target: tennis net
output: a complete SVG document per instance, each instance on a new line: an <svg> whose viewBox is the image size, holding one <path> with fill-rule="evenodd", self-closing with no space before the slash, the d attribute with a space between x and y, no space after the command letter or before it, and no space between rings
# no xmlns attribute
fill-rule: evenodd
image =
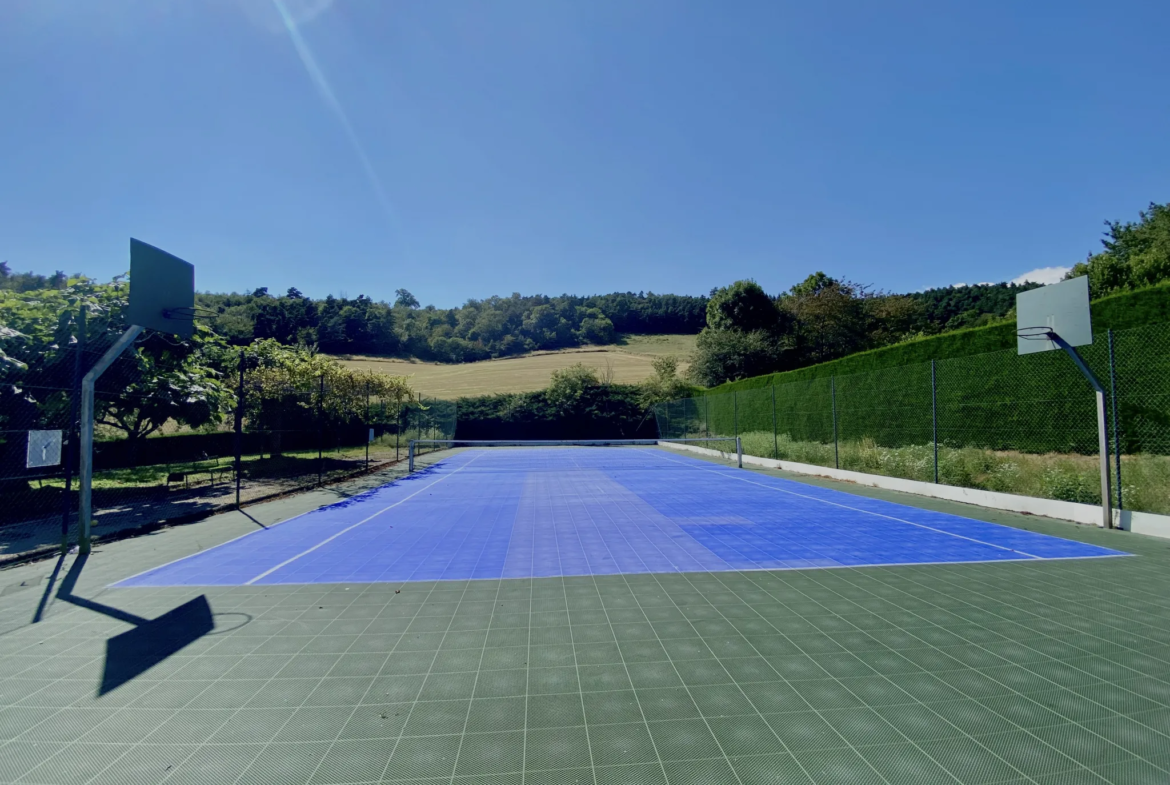
<svg viewBox="0 0 1170 785"><path fill-rule="evenodd" d="M408 472L416 471L416 457L425 452L429 454L445 450L505 448L519 449L578 448L613 448L657 446L663 444L679 444L701 446L717 451L726 459L733 460L742 469L742 443L739 437L711 437L683 439L608 439L586 440L470 440L448 439L419 439L410 441L408 447Z"/></svg>

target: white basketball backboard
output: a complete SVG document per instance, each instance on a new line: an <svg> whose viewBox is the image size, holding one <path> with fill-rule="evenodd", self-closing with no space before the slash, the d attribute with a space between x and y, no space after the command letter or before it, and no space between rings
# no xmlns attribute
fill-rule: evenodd
<svg viewBox="0 0 1170 785"><path fill-rule="evenodd" d="M1088 279L1085 275L1075 278L1024 292L1017 296L1017 342L1018 354L1028 354L1059 349L1060 345L1050 338L1054 332L1070 346L1090 345L1093 341L1090 314Z"/></svg>

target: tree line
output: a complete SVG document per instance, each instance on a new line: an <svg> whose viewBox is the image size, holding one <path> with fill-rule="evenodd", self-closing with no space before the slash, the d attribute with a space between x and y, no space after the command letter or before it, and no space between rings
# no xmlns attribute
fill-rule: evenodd
<svg viewBox="0 0 1170 785"><path fill-rule="evenodd" d="M262 287L246 294L197 294L197 304L216 313L211 328L231 346L269 340L285 346L305 346L327 354L375 354L456 363L592 344L611 344L622 334L699 334L698 348L690 367L691 380L704 385L823 362L857 352L951 330L979 326L1014 317L1015 295L1036 285L994 284L940 288L908 294L893 294L817 272L779 295L768 295L752 281L740 281L702 296L623 292L585 297L512 294L471 300L456 308L423 307L410 291L398 289L393 302L378 301L366 296L309 298L294 287L277 296ZM1170 279L1170 206L1151 203L1135 222L1107 221L1102 251L1074 266L1069 276L1088 275L1094 297ZM0 292L63 291L81 277L13 272L5 262L0 265Z"/></svg>
<svg viewBox="0 0 1170 785"><path fill-rule="evenodd" d="M890 294L818 272L778 296L768 296L756 282L745 279L711 293L705 321L688 373L695 383L710 387L731 380L794 369L949 330L986 325L1015 317L1015 295L1037 285L998 284L938 289L907 295ZM1170 205L1150 204L1136 222L1107 222L1103 250L1071 268L1066 278L1088 275L1092 298L1170 280Z"/></svg>
<svg viewBox="0 0 1170 785"><path fill-rule="evenodd" d="M398 355L443 362L465 362L589 344L612 344L620 333L643 334L695 334L703 327L707 298L649 293L618 293L586 297L563 295L557 297L512 295L468 301L457 308L443 309L430 305L423 307L408 290L398 289L394 303L376 301L362 294L355 298L329 296L315 301L294 288L277 297L262 288L248 294L197 294L197 305L216 311L215 329L233 344L269 338L288 345L314 345L324 353Z"/></svg>

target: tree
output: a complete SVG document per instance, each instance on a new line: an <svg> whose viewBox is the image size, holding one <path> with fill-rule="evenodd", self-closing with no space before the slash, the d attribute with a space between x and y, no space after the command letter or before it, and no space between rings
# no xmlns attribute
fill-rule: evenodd
<svg viewBox="0 0 1170 785"><path fill-rule="evenodd" d="M790 289L781 299L781 306L792 318L795 323L796 349L803 364L816 364L866 348L869 320L864 300L867 295L865 288L854 283L838 281L818 272Z"/></svg>
<svg viewBox="0 0 1170 785"><path fill-rule="evenodd" d="M75 277L64 289L48 289L26 293L0 292L0 323L7 326L0 334L0 417L18 408L35 409L38 418L54 418L66 404L72 378L72 345L81 307L86 309L86 345L94 360L127 327L124 316L129 286L120 278L106 285ZM95 421L121 432L134 444L171 420L195 428L219 420L235 400L229 384L224 383L220 370L227 344L204 325L197 325L193 337L184 341L152 332L124 352L99 381L95 401Z"/></svg>
<svg viewBox="0 0 1170 785"><path fill-rule="evenodd" d="M708 328L716 330L727 330L732 329L748 332L756 330L774 330L778 325L780 315L774 302L754 280L738 280L730 286L716 290L708 302L706 310L706 324Z"/></svg>
<svg viewBox="0 0 1170 785"><path fill-rule="evenodd" d="M394 306L416 309L420 307L420 303L414 295L404 288L400 288L395 291L396 298Z"/></svg>
<svg viewBox="0 0 1170 785"><path fill-rule="evenodd" d="M791 328L789 315L777 308L776 304L754 280L740 280L727 287L713 290L707 305L707 325L699 335L688 374L693 381L710 386L726 381L778 370L783 366L791 340L788 334Z"/></svg>
<svg viewBox="0 0 1170 785"><path fill-rule="evenodd" d="M601 345L611 344L617 339L613 323L599 309L589 308L582 319L578 335L579 340L583 343Z"/></svg>
<svg viewBox="0 0 1170 785"><path fill-rule="evenodd" d="M368 401L389 402L397 412L413 394L407 377L352 370L306 346L286 347L273 339L254 342L246 351L245 415L250 428L273 433L272 452L281 453L280 435L284 429L314 423L318 413L328 422L342 424L363 418Z"/></svg>
<svg viewBox="0 0 1170 785"><path fill-rule="evenodd" d="M230 412L236 400L230 383L221 371L226 342L204 325L196 325L192 339L181 341L156 333L149 333L144 341L126 352L122 363L99 382L104 394L98 396L95 408L96 422L122 432L133 446L171 421L193 428L219 422Z"/></svg>
<svg viewBox="0 0 1170 785"><path fill-rule="evenodd" d="M689 377L698 384L710 387L727 381L759 375L783 369L789 354L788 347L770 331L758 330L747 332L736 330L713 330L707 327L698 337L688 372Z"/></svg>
<svg viewBox="0 0 1170 785"><path fill-rule="evenodd" d="M551 375L551 380L545 392L547 399L555 406L563 410L571 408L577 404L589 389L601 386L601 380L597 370L581 363L576 363L565 368L554 370Z"/></svg>
<svg viewBox="0 0 1170 785"><path fill-rule="evenodd" d="M1095 298L1114 292L1151 285L1170 279L1170 204L1150 203L1148 210L1139 212L1139 222L1106 221L1108 232L1102 242L1105 250L1074 266L1065 278L1088 275L1091 295Z"/></svg>
<svg viewBox="0 0 1170 785"><path fill-rule="evenodd" d="M679 398L686 396L690 391L690 387L678 375L678 358L672 355L654 358L652 362L653 375L640 385L640 397L644 406L648 407L654 404Z"/></svg>

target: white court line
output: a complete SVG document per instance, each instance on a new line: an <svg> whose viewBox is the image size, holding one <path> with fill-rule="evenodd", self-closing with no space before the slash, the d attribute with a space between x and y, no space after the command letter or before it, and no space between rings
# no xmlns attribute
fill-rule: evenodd
<svg viewBox="0 0 1170 785"><path fill-rule="evenodd" d="M1046 558L1008 547L980 540L900 518L818 498L736 476L726 472L672 459L658 453L654 452L656 456L668 461L681 464L697 470L707 471L772 490L846 509L876 516L976 543L1018 554L1039 560L1047 560Z"/></svg>
<svg viewBox="0 0 1170 785"><path fill-rule="evenodd" d="M242 585L251 585L306 555L318 549L351 530L368 522L379 515L404 503L420 493L428 489L459 472L480 458L485 453L481 453L449 474L445 475L402 499L376 512L364 519L340 531L311 547L247 581Z"/></svg>
<svg viewBox="0 0 1170 785"><path fill-rule="evenodd" d="M240 540L247 537L261 535L270 530L304 516L316 512L327 509L343 502L336 502L303 512L264 526L264 528L247 532L215 545L188 555L177 558L119 580L107 586L107 588L136 588L134 587L120 587L119 584L156 571L191 558L202 555ZM239 510L229 510L221 514L229 514L233 512L243 512Z"/></svg>

